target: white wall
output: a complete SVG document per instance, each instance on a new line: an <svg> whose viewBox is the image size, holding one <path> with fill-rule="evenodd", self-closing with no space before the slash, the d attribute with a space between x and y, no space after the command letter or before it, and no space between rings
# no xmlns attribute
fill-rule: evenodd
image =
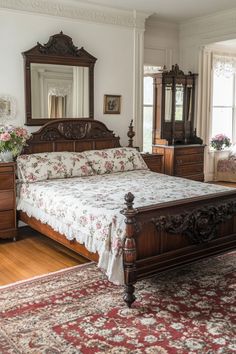
<svg viewBox="0 0 236 354"><path fill-rule="evenodd" d="M133 82L134 42L133 26L124 26L102 23L97 23L68 18L58 17L48 15L36 14L12 10L0 9L0 41L1 45L0 66L0 94L7 94L15 97L17 104L17 115L14 124L23 125L25 121L24 75L24 70L23 59L21 52L25 51L36 45L37 41L41 43L46 43L51 35L58 33L62 30L66 34L72 37L74 44L79 47L83 46L90 53L98 59L95 65L95 85L94 87L95 99L94 105L95 109L95 118L102 121L120 137L122 145L127 145L127 137L126 135L129 123L133 116L133 99L134 86ZM118 94L122 95L121 115L103 115L103 98L104 94ZM38 128L32 127L28 128L32 131Z"/></svg>
<svg viewBox="0 0 236 354"><path fill-rule="evenodd" d="M179 28L177 24L168 22L159 21L155 16L151 16L146 22L146 28L144 36L144 63L148 65L159 66L166 65L169 70L173 64L179 63Z"/></svg>

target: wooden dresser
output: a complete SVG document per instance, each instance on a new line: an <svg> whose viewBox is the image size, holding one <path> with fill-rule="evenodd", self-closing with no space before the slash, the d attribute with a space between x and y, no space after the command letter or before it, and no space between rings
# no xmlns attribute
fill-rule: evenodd
<svg viewBox="0 0 236 354"><path fill-rule="evenodd" d="M15 163L13 162L4 163L0 162L0 238L11 238L16 239L17 234L16 215L16 196L15 173Z"/></svg>
<svg viewBox="0 0 236 354"><path fill-rule="evenodd" d="M156 154L145 153L141 154L145 162L150 170L154 172L160 173L164 173L164 169L163 154Z"/></svg>
<svg viewBox="0 0 236 354"><path fill-rule="evenodd" d="M172 145L168 146L164 145L153 145L153 152L155 153L164 154L164 173L170 175L186 178L199 181L204 181L204 145L193 144L191 145Z"/></svg>

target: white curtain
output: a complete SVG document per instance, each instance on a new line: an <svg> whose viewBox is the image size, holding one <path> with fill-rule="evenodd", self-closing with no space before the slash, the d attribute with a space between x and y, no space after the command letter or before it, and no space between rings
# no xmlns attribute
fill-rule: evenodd
<svg viewBox="0 0 236 354"><path fill-rule="evenodd" d="M209 141L211 130L211 118L212 114L211 110L212 104L212 81L213 77L212 72L212 50L206 47L200 49L199 57L198 80L198 85L197 108L196 123L197 135L203 139L203 143L208 145L205 150L204 161L204 169L205 181L213 180L212 163L213 165L212 157L209 153Z"/></svg>
<svg viewBox="0 0 236 354"><path fill-rule="evenodd" d="M233 57L232 54L220 54L214 53L213 56L213 64L214 72L219 76L230 77L234 74L236 73L236 57Z"/></svg>
<svg viewBox="0 0 236 354"><path fill-rule="evenodd" d="M200 51L199 60L198 92L197 107L197 119L196 123L197 131L197 135L201 137L203 141L207 145L205 153L205 181L211 180L214 173L214 157L209 149L209 145L211 137L212 125L212 102L213 80L213 74L215 71L217 75L222 75L228 77L236 72L236 58L229 54L221 53L214 51L214 48L203 47Z"/></svg>
<svg viewBox="0 0 236 354"><path fill-rule="evenodd" d="M200 136L205 144L209 144L209 137L211 130L211 117L212 95L212 51L206 47L201 48L199 58L198 81L198 88L197 111L197 122L196 120L197 135Z"/></svg>
<svg viewBox="0 0 236 354"><path fill-rule="evenodd" d="M87 67L73 67L73 104L72 113L73 117L89 117L89 72Z"/></svg>

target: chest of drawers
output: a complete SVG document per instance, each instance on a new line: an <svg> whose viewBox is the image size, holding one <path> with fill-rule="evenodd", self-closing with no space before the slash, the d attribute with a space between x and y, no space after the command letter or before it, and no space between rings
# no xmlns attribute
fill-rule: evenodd
<svg viewBox="0 0 236 354"><path fill-rule="evenodd" d="M0 163L0 238L11 238L15 239L17 235L16 214L16 197L15 174L15 162L9 162L7 163Z"/></svg>
<svg viewBox="0 0 236 354"><path fill-rule="evenodd" d="M158 153L162 153L164 156L164 173L170 175L186 178L199 181L204 181L204 145L198 145L197 144L193 145L166 146L158 145L153 145L153 152Z"/></svg>

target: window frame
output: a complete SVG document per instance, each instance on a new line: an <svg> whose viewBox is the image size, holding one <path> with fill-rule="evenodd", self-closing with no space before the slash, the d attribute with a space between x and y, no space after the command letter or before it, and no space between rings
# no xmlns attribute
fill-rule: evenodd
<svg viewBox="0 0 236 354"><path fill-rule="evenodd" d="M235 144L236 144L236 73L231 74L233 75L232 101L231 105L214 105L213 101L214 89L214 78L215 72L213 67L213 73L212 92L212 101L211 108L212 112L211 127L211 136L213 136L213 124L214 120L213 116L214 108L225 109L223 108L228 108L232 109L232 122L231 126L232 132L232 143Z"/></svg>

